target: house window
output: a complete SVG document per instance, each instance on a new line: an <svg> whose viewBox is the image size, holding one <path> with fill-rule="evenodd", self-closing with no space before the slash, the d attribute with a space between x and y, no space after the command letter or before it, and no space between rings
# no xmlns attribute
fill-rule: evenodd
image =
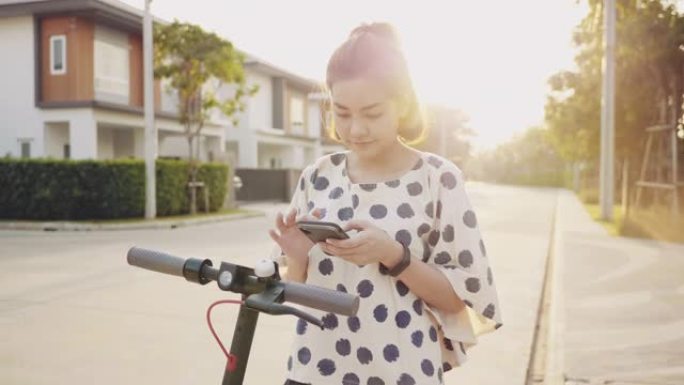
<svg viewBox="0 0 684 385"><path fill-rule="evenodd" d="M63 149L63 159L70 159L70 144L64 144Z"/></svg>
<svg viewBox="0 0 684 385"><path fill-rule="evenodd" d="M24 158L30 158L31 156L30 146L30 142L26 141L22 141L24 142L21 142L21 157Z"/></svg>
<svg viewBox="0 0 684 385"><path fill-rule="evenodd" d="M94 45L94 86L97 98L108 101L128 103L129 95L129 48L126 35L114 30L107 28L97 26Z"/></svg>
<svg viewBox="0 0 684 385"><path fill-rule="evenodd" d="M50 36L50 73L53 75L61 75L66 73L66 67L67 63L66 46L67 43L65 35Z"/></svg>
<svg viewBox="0 0 684 385"><path fill-rule="evenodd" d="M290 122L291 132L297 134L304 134L304 102L302 98L296 97L292 97L290 101Z"/></svg>

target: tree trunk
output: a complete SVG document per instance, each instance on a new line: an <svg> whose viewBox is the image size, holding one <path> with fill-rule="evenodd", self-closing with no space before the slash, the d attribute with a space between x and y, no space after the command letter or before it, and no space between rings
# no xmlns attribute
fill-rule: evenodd
<svg viewBox="0 0 684 385"><path fill-rule="evenodd" d="M188 185L190 189L190 214L195 215L197 211L196 198L196 193L197 193L195 185L196 179L196 174L194 158L193 147L193 137L188 135L189 155L189 181Z"/></svg>

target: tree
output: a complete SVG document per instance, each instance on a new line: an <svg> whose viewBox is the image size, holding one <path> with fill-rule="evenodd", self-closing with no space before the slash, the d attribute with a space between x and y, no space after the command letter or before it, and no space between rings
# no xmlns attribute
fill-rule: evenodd
<svg viewBox="0 0 684 385"><path fill-rule="evenodd" d="M681 48L684 41L684 19L672 4L659 0L628 0L617 2L616 35L616 88L615 101L616 157L630 160L633 169L639 166L646 134L645 127L659 123L674 123L680 113L684 57ZM601 73L603 26L603 0L589 0L590 11L576 28L573 39L578 51L575 59L577 71L563 71L551 77L549 81L551 89L545 108L545 118L555 145L565 160L595 163L599 155L600 131ZM669 103L670 112L664 113L663 105Z"/></svg>
<svg viewBox="0 0 684 385"><path fill-rule="evenodd" d="M203 128L213 112L217 110L237 124L234 114L244 109L243 97L256 93L257 87L246 87L243 67L244 55L236 50L230 42L213 33L205 31L197 25L175 21L169 25L157 24L154 31L155 77L168 79L170 88L177 92L179 120L184 127L184 134L188 142L189 156L189 181L193 187L197 181L199 146L199 139ZM217 96L218 89L229 85L234 91L232 97L222 98ZM190 214L196 213L196 188L190 187Z"/></svg>

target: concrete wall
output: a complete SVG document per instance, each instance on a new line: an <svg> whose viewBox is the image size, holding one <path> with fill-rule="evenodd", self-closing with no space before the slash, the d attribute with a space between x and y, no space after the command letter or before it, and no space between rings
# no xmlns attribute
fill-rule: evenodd
<svg viewBox="0 0 684 385"><path fill-rule="evenodd" d="M0 74L0 156L8 155L17 157L21 155L21 140L25 140L30 142L32 158L44 155L43 137L43 126L40 117L40 111L35 108L34 43L34 33L33 18L28 16L0 18L0 52L4 52Z"/></svg>
<svg viewBox="0 0 684 385"><path fill-rule="evenodd" d="M246 108L246 119L240 124L253 130L265 128L272 128L273 115L272 106L273 93L271 77L266 75L259 74L252 72L247 72L247 84L254 84L259 86L259 91L248 100Z"/></svg>

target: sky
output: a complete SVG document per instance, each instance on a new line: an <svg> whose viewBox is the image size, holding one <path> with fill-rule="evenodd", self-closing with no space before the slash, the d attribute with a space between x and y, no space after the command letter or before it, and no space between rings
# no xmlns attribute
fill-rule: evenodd
<svg viewBox="0 0 684 385"><path fill-rule="evenodd" d="M492 148L531 126L542 124L549 77L560 70L573 68L574 48L571 43L572 31L586 12L586 5L575 0L491 0L487 1L461 0L426 0L414 1L378 0L347 0L343 1L317 0L194 0L190 1L154 0L152 4L153 15L171 21L176 19L198 24L230 40L240 49L290 72L318 81L323 81L328 58L353 28L364 22L385 21L393 23L399 31L420 101L462 109L470 118L468 125L477 135L472 139L476 149ZM144 0L122 0L140 9L144 8Z"/></svg>

